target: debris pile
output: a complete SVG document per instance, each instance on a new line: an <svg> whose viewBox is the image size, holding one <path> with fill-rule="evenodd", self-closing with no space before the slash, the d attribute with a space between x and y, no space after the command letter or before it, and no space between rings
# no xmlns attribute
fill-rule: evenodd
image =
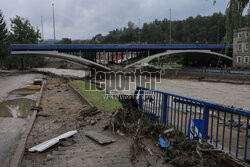
<svg viewBox="0 0 250 167"><path fill-rule="evenodd" d="M79 119L78 117L79 121L84 121L78 125L81 127L84 127L90 124L91 126L92 124L92 126L96 124L98 120L102 119L100 118L92 118L93 116L97 116L96 115L101 113L101 111L96 108L98 107L94 107L88 106L87 105L85 106L79 111L80 113L80 117Z"/></svg>
<svg viewBox="0 0 250 167"><path fill-rule="evenodd" d="M139 154L144 151L152 156L156 156L161 159L168 163L172 164L176 166L228 166L243 166L245 165L242 161L234 159L230 155L225 153L222 151L214 149L212 145L208 144L207 142L201 143L195 140L187 138L183 132L173 129L162 124L154 123L149 122L144 116L143 118L143 113L138 107L136 99L130 98L132 99L122 100L123 108L116 111L112 115L108 123L107 127L116 133L124 133L132 136L133 141L131 147L131 161L134 162ZM151 146L144 144L142 140L146 138L149 138L153 140L156 145L157 142L161 151L157 153L157 152L150 148ZM164 144L163 142L167 142Z"/></svg>
<svg viewBox="0 0 250 167"><path fill-rule="evenodd" d="M167 127L161 124L154 124L150 122L144 117L143 118L143 113L138 107L137 101L136 100L132 98L127 98L129 99L125 99L121 100L123 107L122 109L119 109L114 112L110 118L110 119L105 127L105 128L109 128L112 132L119 134L119 135L124 133L130 135L132 135L133 142L131 146L131 161L134 162L137 158L137 157L142 151L146 151L147 152L151 155L156 155L154 156L162 157L157 153L156 153L149 147L144 144L143 143L143 138L151 138L155 140L155 139L159 137L159 134L163 132Z"/></svg>
<svg viewBox="0 0 250 167"><path fill-rule="evenodd" d="M205 142L204 143L200 143L197 141L186 137L184 133L180 131L176 130L175 130L169 133L167 138L169 139L170 145L167 149L163 150L163 156L165 160L166 161L176 166L230 166L244 166L242 162L233 158L228 154L224 153L223 151L214 149L213 146Z"/></svg>

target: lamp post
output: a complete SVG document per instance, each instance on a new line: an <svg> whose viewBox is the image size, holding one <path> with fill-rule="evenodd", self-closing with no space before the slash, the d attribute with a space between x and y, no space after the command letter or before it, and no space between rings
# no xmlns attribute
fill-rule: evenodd
<svg viewBox="0 0 250 167"><path fill-rule="evenodd" d="M139 45L141 40L140 31L140 17L139 19L139 35L138 39L139 37L138 41L139 39Z"/></svg>
<svg viewBox="0 0 250 167"><path fill-rule="evenodd" d="M171 33L172 29L171 31L172 28L171 23L171 7L170 9L170 46L172 44L172 40Z"/></svg>
<svg viewBox="0 0 250 167"><path fill-rule="evenodd" d="M41 16L41 23L42 35L42 42L44 40L44 36L43 25L43 16Z"/></svg>
<svg viewBox="0 0 250 167"><path fill-rule="evenodd" d="M53 15L53 28L54 40L54 45L55 43L55 39L56 41L55 36L55 23L54 10L54 3L52 3Z"/></svg>

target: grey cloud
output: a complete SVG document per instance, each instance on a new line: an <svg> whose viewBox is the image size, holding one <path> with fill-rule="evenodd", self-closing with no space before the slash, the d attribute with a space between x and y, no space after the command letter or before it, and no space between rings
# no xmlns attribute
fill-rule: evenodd
<svg viewBox="0 0 250 167"><path fill-rule="evenodd" d="M44 19L44 34L46 39L53 37L52 24L52 3L55 3L56 35L57 39L64 37L68 37L74 39L88 39L99 33L106 34L111 30L115 28L122 28L127 25L127 21L131 21L138 25L138 19L141 18L141 25L145 22L149 22L156 19L160 20L165 18L169 18L169 8L172 8L172 15L173 19L184 19L190 16L195 16L199 14L204 15L210 15L214 12L218 12L220 11L224 13L229 0L218 0L216 5L213 5L212 0L141 0L68 0L8 0L6 1L2 0L0 10L2 10L9 25L9 18L18 15L30 19L32 26L40 28L41 26L41 15Z"/></svg>

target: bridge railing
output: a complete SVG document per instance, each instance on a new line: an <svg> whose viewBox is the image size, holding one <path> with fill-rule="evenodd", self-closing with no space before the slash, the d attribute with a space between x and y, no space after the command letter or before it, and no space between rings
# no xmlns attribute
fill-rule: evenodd
<svg viewBox="0 0 250 167"><path fill-rule="evenodd" d="M127 43L129 44L11 44L12 47L19 46L221 46L225 47L227 45L223 44L219 44L213 43L205 44L199 43L201 44L190 43L186 43L170 44L161 44L163 43L157 44L133 44Z"/></svg>
<svg viewBox="0 0 250 167"><path fill-rule="evenodd" d="M250 113L246 111L216 104L204 101L182 96L142 87L137 87L135 95L138 99L139 106L143 110L145 117L155 123L159 123L168 125L184 132L186 136L200 142L206 141L215 146L215 148L223 150L245 161L250 158L248 143L248 133Z"/></svg>

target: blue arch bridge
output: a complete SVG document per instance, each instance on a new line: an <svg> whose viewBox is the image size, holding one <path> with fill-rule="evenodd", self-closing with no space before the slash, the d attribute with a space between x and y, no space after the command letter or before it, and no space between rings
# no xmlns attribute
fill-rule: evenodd
<svg viewBox="0 0 250 167"><path fill-rule="evenodd" d="M209 45L197 44L180 44L164 45L160 44L154 45L150 44L144 45L118 45L114 44L104 45L86 45L70 44L50 45L40 44L36 45L32 44L13 44L10 46L11 54L14 55L39 56L53 57L67 60L89 66L95 68L103 70L111 70L109 65L114 63L125 66L125 68L131 67L139 63L152 61L152 59L167 55L184 55L186 64L191 61L193 65L199 65L201 66L211 64L215 65L219 60L230 67L232 63L232 46L228 47L229 51L227 55L225 53L226 49L225 45L207 44Z"/></svg>

